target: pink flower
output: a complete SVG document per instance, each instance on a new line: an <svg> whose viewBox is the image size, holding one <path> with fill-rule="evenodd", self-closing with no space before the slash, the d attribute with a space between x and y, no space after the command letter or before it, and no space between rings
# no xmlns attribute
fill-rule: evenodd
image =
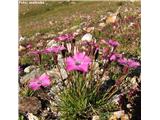
<svg viewBox="0 0 160 120"><path fill-rule="evenodd" d="M74 38L73 34L65 34L61 35L56 38L55 39L55 40L60 41L70 41L74 39Z"/></svg>
<svg viewBox="0 0 160 120"><path fill-rule="evenodd" d="M67 71L71 71L76 70L84 72L87 72L88 70L88 66L91 62L91 59L83 53L77 53L72 57L68 57L66 60L67 67L66 65L66 67Z"/></svg>
<svg viewBox="0 0 160 120"><path fill-rule="evenodd" d="M39 81L41 81L41 85L44 87L46 87L50 85L51 83L51 82L48 75L46 74L44 74L39 77Z"/></svg>
<svg viewBox="0 0 160 120"><path fill-rule="evenodd" d="M67 49L63 46L54 46L49 48L48 47L45 51L46 53L50 53L54 52L55 53L59 53L61 51Z"/></svg>
<svg viewBox="0 0 160 120"><path fill-rule="evenodd" d="M111 40L107 40L109 41L107 42L110 46L115 47L119 46L120 45L119 42L118 42L115 40L109 39Z"/></svg>
<svg viewBox="0 0 160 120"><path fill-rule="evenodd" d="M128 59L128 66L131 68L136 68L140 66L140 63L134 60L130 59Z"/></svg>
<svg viewBox="0 0 160 120"><path fill-rule="evenodd" d="M115 61L117 58L115 54L112 54L110 57L110 61Z"/></svg>
<svg viewBox="0 0 160 120"><path fill-rule="evenodd" d="M39 80L37 79L33 79L31 82L30 80L29 87L30 88L33 90L39 90L41 86L41 83L37 81Z"/></svg>
<svg viewBox="0 0 160 120"><path fill-rule="evenodd" d="M119 60L118 58L118 63L120 63L122 65L128 66L130 68L134 68L135 69L140 66L140 63L136 61L131 59L121 58Z"/></svg>
<svg viewBox="0 0 160 120"><path fill-rule="evenodd" d="M123 65L127 65L127 61L128 62L126 58L121 58L117 60L119 64Z"/></svg>
<svg viewBox="0 0 160 120"><path fill-rule="evenodd" d="M29 49L30 48L32 48L32 46L33 45L29 44L25 47Z"/></svg>
<svg viewBox="0 0 160 120"><path fill-rule="evenodd" d="M46 74L44 74L40 76L31 80L29 83L29 88L31 88L33 90L38 90L42 87L46 87L50 86L51 82L49 76Z"/></svg>
<svg viewBox="0 0 160 120"><path fill-rule="evenodd" d="M111 53L110 59L109 57L110 61L116 61L118 59L122 58L122 54L114 53L112 55ZM120 61L121 61L121 60L120 59Z"/></svg>

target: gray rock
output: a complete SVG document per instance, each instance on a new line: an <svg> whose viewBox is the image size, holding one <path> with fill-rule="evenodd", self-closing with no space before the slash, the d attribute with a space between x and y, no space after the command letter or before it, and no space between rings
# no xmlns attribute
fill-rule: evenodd
<svg viewBox="0 0 160 120"><path fill-rule="evenodd" d="M99 27L103 28L104 27L107 25L104 23L99 23Z"/></svg>
<svg viewBox="0 0 160 120"><path fill-rule="evenodd" d="M52 40L47 43L47 47L57 46L58 45L56 41Z"/></svg>
<svg viewBox="0 0 160 120"><path fill-rule="evenodd" d="M90 33L86 33L81 39L82 41L86 41L90 42L92 39L92 35Z"/></svg>
<svg viewBox="0 0 160 120"><path fill-rule="evenodd" d="M24 84L30 80L31 79L36 78L34 77L42 74L42 71L40 71L40 68L38 68L34 70L28 74L27 74L20 79L20 83L23 84Z"/></svg>
<svg viewBox="0 0 160 120"><path fill-rule="evenodd" d="M98 115L94 115L92 118L92 120L100 120L100 117Z"/></svg>
<svg viewBox="0 0 160 120"><path fill-rule="evenodd" d="M30 73L33 69L37 68L36 67L32 65L27 67L24 69L25 74L26 73Z"/></svg>

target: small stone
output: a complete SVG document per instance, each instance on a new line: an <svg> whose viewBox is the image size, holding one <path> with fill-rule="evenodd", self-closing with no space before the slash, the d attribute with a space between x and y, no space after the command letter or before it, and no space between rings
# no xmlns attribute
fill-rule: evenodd
<svg viewBox="0 0 160 120"><path fill-rule="evenodd" d="M27 113L28 120L39 120L38 117L37 117L31 113Z"/></svg>
<svg viewBox="0 0 160 120"><path fill-rule="evenodd" d="M41 102L37 99L39 98L33 97L20 97L19 100L19 109L20 113L25 113L27 112L35 114L39 111L38 110L42 109L41 108Z"/></svg>
<svg viewBox="0 0 160 120"><path fill-rule="evenodd" d="M95 28L93 27L86 27L82 29L87 32L88 33L89 33L95 30Z"/></svg>
<svg viewBox="0 0 160 120"><path fill-rule="evenodd" d="M92 120L100 120L99 116L98 115L94 115L92 118Z"/></svg>
<svg viewBox="0 0 160 120"><path fill-rule="evenodd" d="M107 18L107 16L99 16L101 17L100 21L105 21Z"/></svg>
<svg viewBox="0 0 160 120"><path fill-rule="evenodd" d="M25 47L20 45L18 49L19 52L26 50L26 48Z"/></svg>
<svg viewBox="0 0 160 120"><path fill-rule="evenodd" d="M27 67L24 69L25 74L26 73L32 72L30 71L32 70L36 67L32 65Z"/></svg>
<svg viewBox="0 0 160 120"><path fill-rule="evenodd" d="M99 23L99 27L103 28L107 25L105 23Z"/></svg>
<svg viewBox="0 0 160 120"><path fill-rule="evenodd" d="M86 33L82 38L81 40L84 41L88 41L89 43L92 39L92 35L90 33Z"/></svg>
<svg viewBox="0 0 160 120"><path fill-rule="evenodd" d="M52 40L47 43L47 47L51 47L56 46L58 45L55 40Z"/></svg>
<svg viewBox="0 0 160 120"><path fill-rule="evenodd" d="M117 19L117 15L114 15L114 14L110 16L106 19L106 23L115 23Z"/></svg>
<svg viewBox="0 0 160 120"><path fill-rule="evenodd" d="M53 68L53 69L46 71L46 72L48 75L56 80L59 80L60 78L59 70L57 68Z"/></svg>
<svg viewBox="0 0 160 120"><path fill-rule="evenodd" d="M37 45L37 47L43 47L43 42L39 42Z"/></svg>
<svg viewBox="0 0 160 120"><path fill-rule="evenodd" d="M60 35L64 34L63 33L63 31L57 33Z"/></svg>
<svg viewBox="0 0 160 120"><path fill-rule="evenodd" d="M41 75L42 74L42 70L41 72L39 68L38 68L32 71L28 74L27 74L20 79L20 83L23 84L24 84L30 80L34 78L36 77L34 76Z"/></svg>
<svg viewBox="0 0 160 120"><path fill-rule="evenodd" d="M49 24L52 25L53 25L53 21L49 21Z"/></svg>
<svg viewBox="0 0 160 120"><path fill-rule="evenodd" d="M132 107L131 104L127 104L127 108L130 109Z"/></svg>
<svg viewBox="0 0 160 120"><path fill-rule="evenodd" d="M36 37L41 35L41 32L40 34L39 32L35 34Z"/></svg>
<svg viewBox="0 0 160 120"><path fill-rule="evenodd" d="M137 84L136 79L136 77L133 77L130 81L132 84L133 85Z"/></svg>
<svg viewBox="0 0 160 120"><path fill-rule="evenodd" d="M122 115L124 115L124 111L122 109L121 111L117 111L112 114L118 118L121 118Z"/></svg>
<svg viewBox="0 0 160 120"><path fill-rule="evenodd" d="M67 73L65 69L61 68L60 70L61 72L62 78L65 79L68 77Z"/></svg>

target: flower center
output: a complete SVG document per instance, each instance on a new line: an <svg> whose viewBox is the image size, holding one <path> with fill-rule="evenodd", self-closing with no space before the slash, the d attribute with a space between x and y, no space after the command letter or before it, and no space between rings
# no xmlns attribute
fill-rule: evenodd
<svg viewBox="0 0 160 120"><path fill-rule="evenodd" d="M75 64L76 65L78 66L82 63L80 61L76 61Z"/></svg>

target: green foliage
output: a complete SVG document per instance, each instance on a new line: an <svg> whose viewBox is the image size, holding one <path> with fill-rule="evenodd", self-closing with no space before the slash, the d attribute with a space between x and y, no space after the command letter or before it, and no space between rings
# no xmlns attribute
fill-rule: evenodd
<svg viewBox="0 0 160 120"><path fill-rule="evenodd" d="M21 65L29 64L33 64L32 57L27 55L23 55L25 56L21 57L19 61Z"/></svg>
<svg viewBox="0 0 160 120"><path fill-rule="evenodd" d="M91 118L93 114L101 114L101 116L106 118L109 117L104 115L106 115L105 112L108 116L109 115L109 112L114 110L117 107L112 103L108 102L105 98L106 98L106 94L105 93L101 94L98 91L99 88L95 82L87 79L84 80L84 75L80 73L75 73L77 74L73 81L71 81L71 86L63 91L60 96L59 111L60 109L62 119L67 120L72 120L87 119ZM88 82L89 84L89 85L87 84Z"/></svg>
<svg viewBox="0 0 160 120"><path fill-rule="evenodd" d="M24 88L20 90L19 95L22 96L26 97L27 96L33 96L35 92L36 91L33 91L27 87L24 87Z"/></svg>
<svg viewBox="0 0 160 120"><path fill-rule="evenodd" d="M23 115L19 115L19 116L18 120L25 120Z"/></svg>

